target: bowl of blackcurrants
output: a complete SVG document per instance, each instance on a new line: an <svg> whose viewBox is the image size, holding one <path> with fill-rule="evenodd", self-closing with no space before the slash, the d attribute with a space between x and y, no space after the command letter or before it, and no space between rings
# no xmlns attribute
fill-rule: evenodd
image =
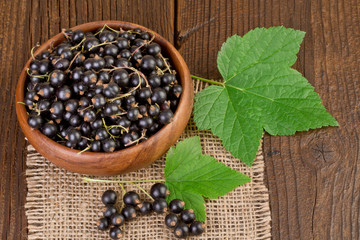
<svg viewBox="0 0 360 240"><path fill-rule="evenodd" d="M177 140L185 128L190 117L193 103L193 86L187 65L177 50L166 40L155 32L142 26L131 23L118 21L102 21L83 24L61 32L37 48L35 52L33 47L30 57L20 75L16 92L16 110L19 123L27 139L39 153L59 167L75 172L94 175L114 175L133 171L147 166L164 154Z"/></svg>

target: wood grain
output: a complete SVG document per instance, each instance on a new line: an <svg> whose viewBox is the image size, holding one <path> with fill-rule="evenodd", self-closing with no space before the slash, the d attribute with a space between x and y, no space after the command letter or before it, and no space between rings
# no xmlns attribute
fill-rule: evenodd
<svg viewBox="0 0 360 240"><path fill-rule="evenodd" d="M313 85L329 111L340 123L340 128L327 128L301 133L288 137L270 136L266 133L264 141L264 150L266 166L266 182L270 191L270 201L272 216L272 239L359 239L359 174L357 170L360 163L359 154L359 96L359 47L360 42L359 27L359 13L360 5L358 1L315 0L283 1L278 0L266 1L219 1L177 1L176 43L188 64L192 74L208 78L218 79L220 76L216 68L216 59L217 53L225 39L235 33L242 35L256 27L266 27L281 25L302 30L307 33L298 56L299 58L294 67L302 73Z"/></svg>
<svg viewBox="0 0 360 240"><path fill-rule="evenodd" d="M0 110L0 129L1 133L0 146L0 238L12 240L26 239L26 220L24 208L26 193L26 187L24 172L26 167L24 154L25 144L24 137L16 120L15 107L15 93L16 83L22 68L30 55L30 49L38 42L43 43L52 36L60 32L62 28L66 28L90 21L103 20L116 20L131 21L155 30L172 43L174 38L174 1L165 1L158 0L154 1L110 0L97 1L93 0L80 1L74 0L63 1L47 0L16 0L12 1L0 0L0 48L1 54L0 97L1 101Z"/></svg>
<svg viewBox="0 0 360 240"><path fill-rule="evenodd" d="M236 33L242 35L254 27L280 25L296 28L307 32L295 66L315 87L322 99L324 104L340 123L340 128L328 128L302 133L289 137L276 137L265 135L264 146L267 178L266 182L270 191L272 218L272 234L274 239L359 239L359 163L359 106L360 88L359 83L360 49L359 20L360 2L356 0L236 0L191 1L179 0L170 1L112 0L61 1L41 0L0 0L0 33L1 69L0 82L1 86L0 124L1 128L0 149L0 229L1 239L26 239L26 221L23 208L26 192L23 174L25 167L23 155L24 143L23 136L16 122L14 96L16 80L28 56L31 46L44 41L64 28L95 20L118 20L131 21L153 29L178 46L193 74L216 79L220 77L216 67L216 55L222 43L229 36Z"/></svg>

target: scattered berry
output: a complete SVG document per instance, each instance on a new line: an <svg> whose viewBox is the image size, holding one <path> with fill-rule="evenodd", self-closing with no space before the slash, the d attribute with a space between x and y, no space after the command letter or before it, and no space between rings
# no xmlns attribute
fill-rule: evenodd
<svg viewBox="0 0 360 240"><path fill-rule="evenodd" d="M109 222L108 218L104 218L106 217L99 219L96 224L98 229L100 230L104 230L103 231L109 228Z"/></svg>
<svg viewBox="0 0 360 240"><path fill-rule="evenodd" d="M121 229L115 226L116 227L112 227L109 232L109 234L112 240L113 239L120 239L123 235Z"/></svg>
<svg viewBox="0 0 360 240"><path fill-rule="evenodd" d="M130 191L126 193L123 198L123 202L127 205L130 205L135 206L139 204L140 203L140 199L139 195L135 192L134 191Z"/></svg>
<svg viewBox="0 0 360 240"><path fill-rule="evenodd" d="M202 234L204 232L205 224L201 222L198 221L194 221L190 226L190 233L195 236L198 235Z"/></svg>
<svg viewBox="0 0 360 240"><path fill-rule="evenodd" d="M151 187L150 194L154 199L159 198L166 198L166 196L170 194L170 193L165 184L160 183L156 183Z"/></svg>
<svg viewBox="0 0 360 240"><path fill-rule="evenodd" d="M152 209L152 204L150 202L144 201L146 202L143 202L137 205L139 212L143 215L145 215L151 213Z"/></svg>
<svg viewBox="0 0 360 240"><path fill-rule="evenodd" d="M175 237L180 238L186 238L189 234L190 231L188 225L187 225L184 223L179 223L174 229L174 233Z"/></svg>
<svg viewBox="0 0 360 240"><path fill-rule="evenodd" d="M171 228L175 228L175 226L179 223L179 219L177 215L173 213L168 213L170 214L166 215L165 219L165 223L167 227Z"/></svg>
<svg viewBox="0 0 360 240"><path fill-rule="evenodd" d="M167 209L168 205L165 199L161 198L158 198L154 200L153 204L153 208L154 212L159 213L157 214L161 214L167 212Z"/></svg>
<svg viewBox="0 0 360 240"><path fill-rule="evenodd" d="M104 192L101 199L104 204L107 205L112 205L116 203L117 195L113 190L108 190Z"/></svg>
<svg viewBox="0 0 360 240"><path fill-rule="evenodd" d="M180 200L181 199L173 199L169 204L169 208L171 212L176 213L176 214L181 212L184 208L185 204L185 202Z"/></svg>
<svg viewBox="0 0 360 240"><path fill-rule="evenodd" d="M127 205L129 206L125 206L122 210L122 215L124 216L125 220L129 221L135 219L137 215L136 214L136 210L133 206Z"/></svg>
<svg viewBox="0 0 360 240"><path fill-rule="evenodd" d="M191 209L187 209L183 210L180 214L180 217L183 222L187 224L188 224L192 223L195 219L195 215L193 210Z"/></svg>
<svg viewBox="0 0 360 240"><path fill-rule="evenodd" d="M123 224L125 220L124 216L122 214L116 213L112 215L111 218L111 224L115 226L119 226Z"/></svg>

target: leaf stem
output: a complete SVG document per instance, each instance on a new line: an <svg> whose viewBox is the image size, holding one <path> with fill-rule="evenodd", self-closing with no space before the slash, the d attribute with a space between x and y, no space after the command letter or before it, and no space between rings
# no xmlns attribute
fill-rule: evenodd
<svg viewBox="0 0 360 240"><path fill-rule="evenodd" d="M224 86L224 83L218 82L211 80L203 78L197 76L191 75L192 78L200 80L204 82L205 82L216 85L223 86Z"/></svg>
<svg viewBox="0 0 360 240"><path fill-rule="evenodd" d="M163 182L165 181L161 179L147 180L142 180L126 181L110 180L97 179L87 178L89 177L84 177L83 179L84 181L95 182L112 183L134 183L151 182Z"/></svg>

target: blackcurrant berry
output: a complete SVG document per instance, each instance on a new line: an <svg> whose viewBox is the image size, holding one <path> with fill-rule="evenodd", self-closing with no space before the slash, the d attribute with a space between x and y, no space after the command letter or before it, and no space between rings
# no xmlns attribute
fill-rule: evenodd
<svg viewBox="0 0 360 240"><path fill-rule="evenodd" d="M119 52L119 48L117 46L110 44L112 45L106 45L104 48L104 55L106 56L110 55L109 56L115 57L117 56Z"/></svg>
<svg viewBox="0 0 360 240"><path fill-rule="evenodd" d="M47 111L49 110L51 106L51 102L47 99L41 99L38 103L37 108L41 111Z"/></svg>
<svg viewBox="0 0 360 240"><path fill-rule="evenodd" d="M160 111L159 118L160 123L165 124L167 124L171 122L172 120L173 114L171 110L169 110L171 109L165 110L161 112Z"/></svg>
<svg viewBox="0 0 360 240"><path fill-rule="evenodd" d="M126 193L123 198L123 202L127 205L130 205L135 206L140 203L140 199L139 195L135 192L134 191L130 191Z"/></svg>
<svg viewBox="0 0 360 240"><path fill-rule="evenodd" d="M143 32L141 33L140 34L140 38L144 40L150 40L150 36L148 32Z"/></svg>
<svg viewBox="0 0 360 240"><path fill-rule="evenodd" d="M106 103L106 101L105 97L101 94L97 94L91 99L93 106L94 104L94 107L98 109L104 107Z"/></svg>
<svg viewBox="0 0 360 240"><path fill-rule="evenodd" d="M129 59L131 57L131 53L130 50L126 49L124 49L120 51L120 57L122 58Z"/></svg>
<svg viewBox="0 0 360 240"><path fill-rule="evenodd" d="M123 69L119 69L114 71L112 77L113 81L121 87L127 87L129 84L129 75L127 71Z"/></svg>
<svg viewBox="0 0 360 240"><path fill-rule="evenodd" d="M153 89L157 88L161 86L161 80L160 76L153 74L154 75L150 75L150 77L148 79L149 84Z"/></svg>
<svg viewBox="0 0 360 240"><path fill-rule="evenodd" d="M167 95L164 89L160 88L155 88L153 91L151 98L151 101L154 103L161 104L166 101Z"/></svg>
<svg viewBox="0 0 360 240"><path fill-rule="evenodd" d="M46 83L41 83L39 87L39 91L36 93L42 97L47 99L52 97L55 91L54 87L52 86L51 86L49 82L44 82Z"/></svg>
<svg viewBox="0 0 360 240"><path fill-rule="evenodd" d="M90 70L89 70L85 72L84 72L82 76L82 81L87 85L91 85L89 84L96 83L98 79L98 78L96 74Z"/></svg>
<svg viewBox="0 0 360 240"><path fill-rule="evenodd" d="M175 75L169 73L165 73L161 78L162 84L165 85L169 85L175 82L176 78L175 79Z"/></svg>
<svg viewBox="0 0 360 240"><path fill-rule="evenodd" d="M103 92L104 96L108 98L112 98L116 97L116 96L120 91L120 90L119 86L115 83L110 82L107 86L104 86Z"/></svg>
<svg viewBox="0 0 360 240"><path fill-rule="evenodd" d="M115 60L114 66L117 67L131 67L132 65L127 59L123 58L119 58Z"/></svg>
<svg viewBox="0 0 360 240"><path fill-rule="evenodd" d="M102 148L104 152L114 152L116 147L116 144L114 140L110 138L108 138L102 141Z"/></svg>
<svg viewBox="0 0 360 240"><path fill-rule="evenodd" d="M174 233L175 237L180 238L186 238L189 234L190 231L188 225L187 225L184 223L179 223L174 229Z"/></svg>
<svg viewBox="0 0 360 240"><path fill-rule="evenodd" d="M45 59L46 60L41 60L39 64L39 73L41 74L45 74L49 72L50 68L50 61Z"/></svg>
<svg viewBox="0 0 360 240"><path fill-rule="evenodd" d="M86 109L84 112L84 114L83 118L85 122L92 122L96 120L96 112L94 110L90 109Z"/></svg>
<svg viewBox="0 0 360 240"><path fill-rule="evenodd" d="M101 198L101 199L103 203L103 204L108 205L112 205L116 203L117 195L115 191L111 190L106 190L103 194Z"/></svg>
<svg viewBox="0 0 360 240"><path fill-rule="evenodd" d="M62 58L61 58L57 60L53 63L53 66L55 69L66 70L69 66L70 63L68 59Z"/></svg>
<svg viewBox="0 0 360 240"><path fill-rule="evenodd" d="M69 100L65 102L65 110L69 112L74 113L76 112L79 106L79 103L77 99L69 99Z"/></svg>
<svg viewBox="0 0 360 240"><path fill-rule="evenodd" d="M106 102L105 108L104 106L103 112L105 115L106 116L111 116L118 113L119 109L118 105L117 104L112 102L108 102L107 104Z"/></svg>
<svg viewBox="0 0 360 240"><path fill-rule="evenodd" d="M201 222L198 221L194 221L190 226L190 233L195 236L198 235L202 234L204 232L205 224Z"/></svg>
<svg viewBox="0 0 360 240"><path fill-rule="evenodd" d="M166 215L165 219L165 223L167 227L171 228L175 228L176 225L180 222L179 219L176 214L172 213L170 213Z"/></svg>
<svg viewBox="0 0 360 240"><path fill-rule="evenodd" d="M63 100L61 101L65 101L71 98L72 94L70 87L66 85L63 86L59 88L58 89L56 94L58 99Z"/></svg>
<svg viewBox="0 0 360 240"><path fill-rule="evenodd" d="M90 137L92 129L91 128L90 123L84 122L80 125L80 130L83 136Z"/></svg>
<svg viewBox="0 0 360 240"><path fill-rule="evenodd" d="M115 206L111 205L109 205L105 207L103 212L103 216L107 218L111 218L112 215L117 213L117 208L116 210Z"/></svg>
<svg viewBox="0 0 360 240"><path fill-rule="evenodd" d="M94 121L89 124L91 124L91 128L94 130L96 130L102 128L104 126L103 123L102 119L99 118Z"/></svg>
<svg viewBox="0 0 360 240"><path fill-rule="evenodd" d="M60 56L62 58L64 58L70 61L71 61L74 55L73 54L73 53L70 48L67 48L63 50Z"/></svg>
<svg viewBox="0 0 360 240"><path fill-rule="evenodd" d="M154 56L158 55L161 51L161 48L159 44L155 43L152 43L148 45L147 49L147 53Z"/></svg>
<svg viewBox="0 0 360 240"><path fill-rule="evenodd" d="M99 140L101 141L109 137L109 135L106 129L105 128L101 128L96 131L95 140Z"/></svg>
<svg viewBox="0 0 360 240"><path fill-rule="evenodd" d="M129 221L135 218L136 218L136 208L135 210L134 206L126 205L128 206L125 206L122 210L122 215L124 216L125 220Z"/></svg>
<svg viewBox="0 0 360 240"><path fill-rule="evenodd" d="M76 145L79 141L80 143L81 137L81 132L79 130L75 129L71 129L70 132L69 130L66 137L69 142Z"/></svg>
<svg viewBox="0 0 360 240"><path fill-rule="evenodd" d="M121 118L117 120L117 125L121 125L122 127L126 128L130 127L131 124L131 120L130 122L126 117L121 117Z"/></svg>
<svg viewBox="0 0 360 240"><path fill-rule="evenodd" d="M57 135L58 127L53 123L48 122L46 123L42 126L41 130L43 134L50 138L52 138Z"/></svg>
<svg viewBox="0 0 360 240"><path fill-rule="evenodd" d="M129 44L128 39L127 39L123 37L120 37L116 39L116 43L114 43L120 50L129 48Z"/></svg>
<svg viewBox="0 0 360 240"><path fill-rule="evenodd" d="M104 57L105 63L105 68L111 68L115 63L115 59L111 56L106 56Z"/></svg>
<svg viewBox="0 0 360 240"><path fill-rule="evenodd" d="M92 142L91 145L91 150L94 152L100 152L102 148L101 147L101 142L96 140Z"/></svg>
<svg viewBox="0 0 360 240"><path fill-rule="evenodd" d="M87 97L81 97L79 101L79 105L83 108L85 108L89 106L90 106L91 102L91 100Z"/></svg>
<svg viewBox="0 0 360 240"><path fill-rule="evenodd" d="M100 41L96 38L88 38L84 41L83 46L85 51L94 52L98 51L99 50L99 46L96 46L100 44Z"/></svg>
<svg viewBox="0 0 360 240"><path fill-rule="evenodd" d="M106 230L108 229L110 224L109 225L109 221L108 218L102 218L98 220L96 224L98 229L101 230Z"/></svg>
<svg viewBox="0 0 360 240"><path fill-rule="evenodd" d="M130 109L129 109L127 113L127 117L130 121L134 121L138 120L139 117L141 117L139 110L137 107L135 107Z"/></svg>
<svg viewBox="0 0 360 240"><path fill-rule="evenodd" d="M64 106L62 102L60 101L56 101L51 105L50 112L53 114L58 115L58 116L63 114L64 112Z"/></svg>
<svg viewBox="0 0 360 240"><path fill-rule="evenodd" d="M146 129L150 128L153 124L153 119L149 117L144 117L138 120L138 124L139 128Z"/></svg>
<svg viewBox="0 0 360 240"><path fill-rule="evenodd" d="M122 225L125 221L125 219L123 215L118 213L116 213L112 215L111 218L111 224L115 226L119 226Z"/></svg>
<svg viewBox="0 0 360 240"><path fill-rule="evenodd" d="M36 114L31 114L33 115L29 115L28 119L28 123L31 128L36 129L40 128L42 126L43 122L43 120L41 116Z"/></svg>
<svg viewBox="0 0 360 240"><path fill-rule="evenodd" d="M80 126L80 125L82 122L82 120L79 114L72 114L69 120L68 121L71 126L76 127Z"/></svg>
<svg viewBox="0 0 360 240"><path fill-rule="evenodd" d="M183 210L180 214L180 217L183 222L187 224L188 224L192 223L195 219L195 215L193 210L191 209L187 209Z"/></svg>
<svg viewBox="0 0 360 240"><path fill-rule="evenodd" d="M153 203L153 208L154 212L159 213L157 214L161 214L167 212L167 209L168 205L165 199L163 198L156 198Z"/></svg>
<svg viewBox="0 0 360 240"><path fill-rule="evenodd" d="M147 87L143 88L142 88L139 90L137 96L138 94L138 99L143 102L148 101L150 99L151 95L151 90Z"/></svg>
<svg viewBox="0 0 360 240"><path fill-rule="evenodd" d="M72 37L70 38L72 38L72 42L76 44L80 43L83 39L85 35L83 31L81 30L77 30L73 31Z"/></svg>
<svg viewBox="0 0 360 240"><path fill-rule="evenodd" d="M113 239L120 239L123 235L121 229L117 227L112 227L109 232L110 238Z"/></svg>
<svg viewBox="0 0 360 240"><path fill-rule="evenodd" d="M149 114L151 117L155 117L159 115L160 113L160 109L158 105L151 105L149 109Z"/></svg>
<svg viewBox="0 0 360 240"><path fill-rule="evenodd" d="M114 41L117 36L115 35L118 35L114 32L106 30L103 30L99 35L99 39L102 43L105 42L109 42Z"/></svg>
<svg viewBox="0 0 360 240"><path fill-rule="evenodd" d="M166 198L166 196L170 194L170 193L165 184L161 183L157 183L153 185L150 190L150 195L154 198Z"/></svg>
<svg viewBox="0 0 360 240"><path fill-rule="evenodd" d="M141 87L145 87L146 85L146 83L143 77L142 77L138 74L136 73L132 75L130 79L130 86L133 87L137 87L139 85L139 81L141 81L140 85Z"/></svg>
<svg viewBox="0 0 360 240"><path fill-rule="evenodd" d="M139 211L142 215L145 215L151 213L152 209L152 204L150 202L144 201L146 202L143 202L137 205L137 207Z"/></svg>
<svg viewBox="0 0 360 240"><path fill-rule="evenodd" d="M155 69L156 65L156 63L155 58L151 55L144 55L146 56L142 57L140 64L140 68L144 71L149 72Z"/></svg>
<svg viewBox="0 0 360 240"><path fill-rule="evenodd" d="M169 208L171 212L175 213L179 213L183 210L185 205L184 201L183 201L179 199L173 199L169 204Z"/></svg>
<svg viewBox="0 0 360 240"><path fill-rule="evenodd" d="M179 98L183 90L181 86L179 85L174 85L171 91L172 95L176 97L177 98Z"/></svg>
<svg viewBox="0 0 360 240"><path fill-rule="evenodd" d="M102 82L101 83L105 84L110 82L110 77L109 73L105 71L101 71L98 75L98 80Z"/></svg>

